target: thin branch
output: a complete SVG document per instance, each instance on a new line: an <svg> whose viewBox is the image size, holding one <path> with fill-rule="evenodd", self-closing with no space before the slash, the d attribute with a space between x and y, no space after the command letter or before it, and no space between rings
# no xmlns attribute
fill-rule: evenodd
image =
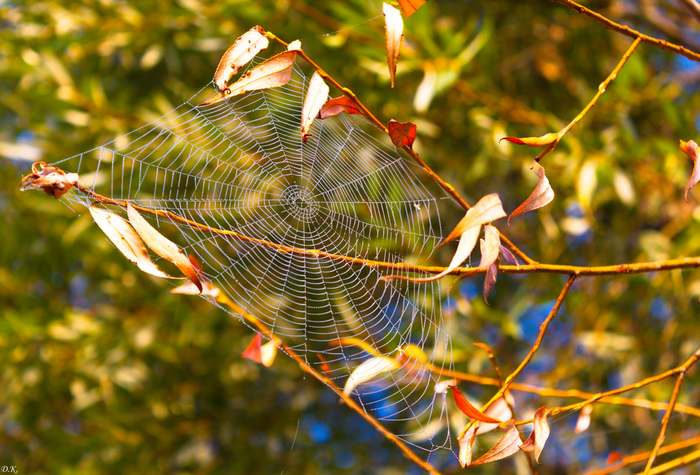
<svg viewBox="0 0 700 475"><path fill-rule="evenodd" d="M554 0L560 4L566 6L575 10L579 13L593 19L612 31L615 31L631 38L640 38L643 43L668 51L681 55L694 61L700 62L700 54L685 47L645 35L627 26L616 23L602 15L587 8L571 0Z"/></svg>
<svg viewBox="0 0 700 475"><path fill-rule="evenodd" d="M700 4L695 0L676 0L685 10L699 22L700 22Z"/></svg>
<svg viewBox="0 0 700 475"><path fill-rule="evenodd" d="M683 466L688 465L693 462L700 460L700 450L696 451L661 465L650 471L648 475L658 475Z"/></svg>

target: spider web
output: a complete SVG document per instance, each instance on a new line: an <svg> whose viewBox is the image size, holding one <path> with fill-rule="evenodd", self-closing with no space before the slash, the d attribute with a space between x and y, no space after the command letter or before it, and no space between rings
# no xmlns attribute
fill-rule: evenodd
<svg viewBox="0 0 700 475"><path fill-rule="evenodd" d="M199 107L203 94L212 95L212 87L203 89L189 101L151 123L98 148L64 160L76 166L82 182L99 194L148 208L169 211L182 218L263 241L295 248L400 264L407 255L427 257L442 239L438 207L439 201L418 178L421 169L398 154L363 117L343 115L313 122L310 139L303 143L300 132L301 111L308 80L296 65L290 82L282 87L252 92L208 106ZM205 277L246 313L256 317L317 371L330 367L328 375L342 389L358 366L373 357L367 346L391 358L409 349L390 369L353 388L352 395L366 411L407 443L430 452L451 445L445 395L435 391L442 371L452 366L451 345L442 317L440 282L417 284L404 281L381 281L382 276L392 273L373 266L290 252L235 237L205 232L178 221L145 215L155 227L203 263ZM88 207L90 198L74 191L66 197ZM220 307L239 317L229 307Z"/></svg>

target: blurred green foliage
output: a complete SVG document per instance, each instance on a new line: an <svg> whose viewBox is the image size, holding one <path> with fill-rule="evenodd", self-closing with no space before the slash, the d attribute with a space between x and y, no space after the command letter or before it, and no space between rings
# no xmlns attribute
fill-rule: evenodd
<svg viewBox="0 0 700 475"><path fill-rule="evenodd" d="M388 88L380 0L288 1L38 1L0 2L0 211L0 464L18 466L19 473L305 473L421 473L378 434L288 359L281 356L269 370L239 357L253 332L204 300L169 295L167 285L139 272L112 248L84 210L73 210L40 193L18 193L17 184L33 160L54 161L90 149L151 121L189 98L210 81L221 54L237 36L257 23L288 41L301 38L305 51L342 84L351 88L381 120L412 120L418 125L420 156L471 201L496 190L510 212L528 196L537 179L528 169L536 151L498 142L503 135L536 136L559 129L580 112L632 42L553 2L432 1L407 20L396 88ZM678 140L699 139L699 65L642 44L599 103L543 162L558 198L546 208L517 219L504 232L538 261L558 264L601 265L700 255L698 194L695 189L687 205L682 196L692 165L678 147ZM582 279L574 287L543 346L521 380L544 386L599 391L627 384L676 366L700 345L699 271L675 271L655 274ZM493 347L505 372L513 369L530 348L542 319L564 283L559 275L501 276L487 308L478 296L481 277L455 287L447 310L457 369L491 376L490 362L472 343L483 340ZM650 449L660 427L660 413L624 407L596 406L592 428L578 437L573 434L574 415L556 422L540 473L574 473L602 466L611 449L627 454ZM626 1L592 2L603 13L650 34L676 41L699 39L697 25L670 4L655 7L678 30L669 30ZM697 420L675 415L667 441L689 438L699 430ZM688 377L679 401L693 405L700 399L699 379L694 370ZM666 382L637 391L634 396L667 401L673 384ZM565 402L517 394L521 412ZM483 467L484 474L522 470L520 461ZM430 459L450 474L458 467L446 452ZM443 216L444 231L451 229L461 215ZM432 263L447 264L451 250L444 249ZM472 397L485 399L491 393L470 387Z"/></svg>

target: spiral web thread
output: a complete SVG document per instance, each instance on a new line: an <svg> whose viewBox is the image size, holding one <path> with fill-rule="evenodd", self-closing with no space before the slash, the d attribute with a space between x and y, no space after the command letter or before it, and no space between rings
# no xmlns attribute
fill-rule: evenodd
<svg viewBox="0 0 700 475"><path fill-rule="evenodd" d="M297 65L286 86L248 93L213 105L198 107L196 98L215 91L207 87L184 104L151 123L98 148L64 160L76 166L82 182L100 194L148 208L169 211L188 220L286 246L401 264L405 255L427 257L441 240L438 201L413 173L421 170L371 134L378 130L360 116L341 115L313 123L308 141L301 141L300 116L308 81ZM395 357L404 349L404 357L371 380L357 385L352 394L365 410L407 443L430 452L451 445L444 393L434 391L442 370L452 366L451 345L441 314L439 282L424 284L379 279L390 271L309 255L286 253L259 244L204 232L177 221L145 216L164 234L202 262L206 277L244 311L258 319L319 372L324 359L332 371L328 376L343 389L355 368L372 357L361 345L369 345L381 354ZM90 197L71 191L68 198L87 207Z"/></svg>

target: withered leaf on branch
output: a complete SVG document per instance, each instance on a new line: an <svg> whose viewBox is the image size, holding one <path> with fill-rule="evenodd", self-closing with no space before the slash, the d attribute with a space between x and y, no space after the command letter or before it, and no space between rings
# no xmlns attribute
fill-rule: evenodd
<svg viewBox="0 0 700 475"><path fill-rule="evenodd" d="M292 68L298 51L285 51L265 61L259 65L245 73L240 79L222 91L219 95L208 101L199 105L205 106L217 103L237 95L243 94L250 91L277 87L285 85L291 79Z"/></svg>
<svg viewBox="0 0 700 475"><path fill-rule="evenodd" d="M695 141L691 140L687 142L680 140L680 148L692 159L693 163L693 169L692 174L685 191L685 199L688 203L688 198L687 196L689 191L700 179L700 167L698 164L698 159L699 149L698 145Z"/></svg>
<svg viewBox="0 0 700 475"><path fill-rule="evenodd" d="M540 179L537 186L526 200L515 210L511 214L508 218L507 222L508 226L512 218L543 207L550 203L554 199L555 194L545 174L545 169L537 162L533 160L533 168L534 172Z"/></svg>
<svg viewBox="0 0 700 475"><path fill-rule="evenodd" d="M533 418L533 429L530 435L520 447L521 450L528 452L534 452L535 459L539 464L539 458L550 433L550 429L547 416L551 409L543 406L536 411Z"/></svg>
<svg viewBox="0 0 700 475"><path fill-rule="evenodd" d="M152 251L162 258L167 260L177 266L183 274L193 282L200 292L204 289L198 276L199 272L192 264L188 258L176 244L169 240L161 234L147 222L130 203L126 205L129 221L143 241Z"/></svg>
<svg viewBox="0 0 700 475"><path fill-rule="evenodd" d="M47 194L58 200L73 187L77 185L80 177L75 173L68 173L58 168L48 165L44 162L37 162L32 165L32 174L26 176L20 181L19 190L24 191L30 189L41 189Z"/></svg>
<svg viewBox="0 0 700 475"><path fill-rule="evenodd" d="M400 52L400 48L403 34L403 20L400 11L391 5L383 3L383 13L385 17L385 28L386 32L385 39L386 44L387 60L391 78L391 87L394 87L397 63Z"/></svg>
<svg viewBox="0 0 700 475"><path fill-rule="evenodd" d="M327 100L329 92L329 88L321 76L315 71L309 83L302 111L301 124L301 137L305 142L308 138L310 128L314 119L319 113L324 104Z"/></svg>
<svg viewBox="0 0 700 475"><path fill-rule="evenodd" d="M399 5L404 14L407 18L411 16L419 8L424 4L426 0L398 0Z"/></svg>
<svg viewBox="0 0 700 475"><path fill-rule="evenodd" d="M517 428L514 423L514 421L509 421L508 426L509 428L504 436L484 455L469 465L469 467L489 463L503 459L516 453L519 451L519 446L521 442Z"/></svg>
<svg viewBox="0 0 700 475"><path fill-rule="evenodd" d="M465 433L463 436L458 439L459 447L459 461L462 468L468 467L472 460L472 450L474 441L476 437L479 426L479 422L475 422Z"/></svg>
<svg viewBox="0 0 700 475"><path fill-rule="evenodd" d="M511 137L503 137L498 141L506 140L509 142L520 145L525 145L533 147L541 147L549 145L557 140L558 133L549 133L539 137L527 137L523 138Z"/></svg>
<svg viewBox="0 0 700 475"><path fill-rule="evenodd" d="M361 364L351 373L346 382L343 392L348 397L356 387L360 384L370 381L380 374L397 368L398 366L393 358L386 356L379 356L375 357L372 357Z"/></svg>
<svg viewBox="0 0 700 475"><path fill-rule="evenodd" d="M469 228L486 224L506 216L505 212L503 209L501 201L497 193L493 193L483 197L469 210L465 216L442 242L438 247L438 249L462 234L465 230Z"/></svg>
<svg viewBox="0 0 700 475"><path fill-rule="evenodd" d="M270 367L273 363L277 353L277 348L273 342L269 341L268 343L262 344L262 336L258 332L246 349L242 352L241 356L243 357L262 364L266 367Z"/></svg>
<svg viewBox="0 0 700 475"><path fill-rule="evenodd" d="M120 252L131 262L137 265L142 271L154 276L162 278L173 278L159 269L156 265L150 258L147 250L138 234L129 223L114 212L97 208L94 203L90 205L89 210L95 222Z"/></svg>
<svg viewBox="0 0 700 475"><path fill-rule="evenodd" d="M417 130L416 125L410 122L406 122L404 123L391 119L388 124L388 132L393 144L397 147L400 148L406 147L411 148L415 140Z"/></svg>
<svg viewBox="0 0 700 475"><path fill-rule="evenodd" d="M515 256L509 249L502 245L500 245L501 256L504 262L508 264L516 266L516 267L519 266L519 262Z"/></svg>
<svg viewBox="0 0 700 475"><path fill-rule="evenodd" d="M487 271L485 277L483 291L483 295L484 301L488 304L487 297L493 289L497 280L498 266L497 261L500 251L500 233L493 225L484 225L485 237L481 241L481 260L479 266L481 268L487 267Z"/></svg>
<svg viewBox="0 0 700 475"><path fill-rule="evenodd" d="M485 414L480 411L472 405L456 386L449 386L453 391L453 395L457 406L464 414L473 419L480 422L500 424L503 422Z"/></svg>
<svg viewBox="0 0 700 475"><path fill-rule="evenodd" d="M215 299L220 293L220 289L214 286L209 282L204 281L200 278L202 285L202 291L200 292L196 285L192 282L188 282L170 290L170 293L176 294L193 295L202 295L211 297ZM202 274L202 268L200 264L193 255L189 255L190 262L200 277Z"/></svg>
<svg viewBox="0 0 700 475"><path fill-rule="evenodd" d="M345 112L349 114L363 114L357 107L352 100L345 96L342 96L337 98L326 101L319 112L319 118L323 119L340 114L341 112Z"/></svg>
<svg viewBox="0 0 700 475"><path fill-rule="evenodd" d="M264 31L261 27L255 26L239 37L229 49L223 55L216 70L214 77L214 81L219 90L223 91L227 89L229 80L244 66L250 62L256 54L268 47L269 43Z"/></svg>

